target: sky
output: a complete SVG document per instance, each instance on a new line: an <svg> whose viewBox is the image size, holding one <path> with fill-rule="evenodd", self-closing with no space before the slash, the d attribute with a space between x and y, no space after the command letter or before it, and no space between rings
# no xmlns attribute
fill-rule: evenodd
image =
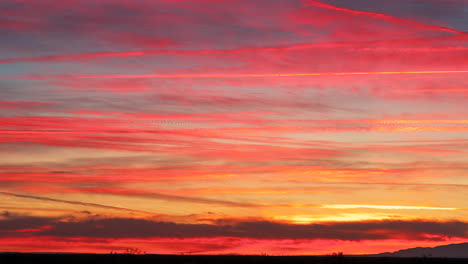
<svg viewBox="0 0 468 264"><path fill-rule="evenodd" d="M378 253L412 247L468 242L468 33L468 2L464 0L218 0L63 0L1 0L0 11L0 251L31 252L124 252L127 247L157 254L249 254L294 255L343 253L348 254Z"/></svg>

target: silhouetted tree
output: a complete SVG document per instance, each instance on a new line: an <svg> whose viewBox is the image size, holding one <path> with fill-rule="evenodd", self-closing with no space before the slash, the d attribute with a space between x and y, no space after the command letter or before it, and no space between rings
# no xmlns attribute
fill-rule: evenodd
<svg viewBox="0 0 468 264"><path fill-rule="evenodd" d="M128 248L126 249L124 254L135 255L147 254L146 253L146 251L141 251L140 249L136 248Z"/></svg>

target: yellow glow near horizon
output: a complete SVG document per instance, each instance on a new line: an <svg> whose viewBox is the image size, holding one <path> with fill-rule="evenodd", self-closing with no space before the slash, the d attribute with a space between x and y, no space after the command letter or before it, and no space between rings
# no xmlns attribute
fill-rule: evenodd
<svg viewBox="0 0 468 264"><path fill-rule="evenodd" d="M393 215L384 214L360 213L350 214L328 215L300 215L278 216L274 216L273 220L290 222L296 224L308 224L316 222L332 222L336 221L343 222L362 221L371 220L382 220L394 218Z"/></svg>
<svg viewBox="0 0 468 264"><path fill-rule="evenodd" d="M390 205L323 205L322 208L337 209L350 209L365 208L372 209L393 210L446 210L451 211L456 210L460 210L460 208L442 207L438 207L416 206L410 206Z"/></svg>

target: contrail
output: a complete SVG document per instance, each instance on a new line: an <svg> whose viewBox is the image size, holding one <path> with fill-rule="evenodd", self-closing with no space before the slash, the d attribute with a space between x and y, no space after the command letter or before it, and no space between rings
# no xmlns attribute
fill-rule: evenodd
<svg viewBox="0 0 468 264"><path fill-rule="evenodd" d="M206 204L214 204L227 206L234 207L257 207L261 205L259 205L244 203L228 201L216 200L204 198L192 197L186 197L182 196L172 195L157 193L142 193L134 192L123 190L119 190L119 192L111 193L100 193L103 194L108 194L123 195L137 197L142 197L170 201L186 202ZM110 206L92 203L88 203L76 201L71 201L51 198L18 194L6 192L0 192L0 194L13 196L17 197L48 201L65 203L79 205L96 207L108 209L122 210L132 212L144 213L149 214L156 214L150 212L132 209Z"/></svg>
<svg viewBox="0 0 468 264"><path fill-rule="evenodd" d="M141 197L156 199L169 201L184 202L194 203L209 204L220 205L230 207L261 207L262 205L251 204L247 203L218 200L205 198L180 196L157 193L127 193L123 192L121 193L115 193L117 194L130 196Z"/></svg>
<svg viewBox="0 0 468 264"><path fill-rule="evenodd" d="M437 74L460 73L468 73L468 70L462 70L444 71L393 71L371 72L324 72L302 73L282 73L260 74L138 74L134 75L124 74L90 75L39 75L17 76L11 76L1 77L0 80L35 80L58 79L167 79L190 78L248 78L271 77L290 77L313 76L335 76L358 75L386 75L409 74Z"/></svg>
<svg viewBox="0 0 468 264"><path fill-rule="evenodd" d="M21 198L25 198L39 200L47 201L64 203L78 205L94 207L106 209L110 209L124 211L137 213L141 213L157 215L157 214L150 212L139 210L124 208L120 207L110 206L93 203L89 203L77 201L73 201L57 199L45 197L27 195L11 193L7 192L0 192L0 194L17 197Z"/></svg>
<svg viewBox="0 0 468 264"><path fill-rule="evenodd" d="M206 204L213 204L234 207L258 207L259 205L247 203L229 201L212 199L207 198L193 197L182 196L151 192L141 191L137 191L130 189L126 189L122 188L118 189L110 188L99 188L95 189L89 189L91 190L83 189L80 191L85 192L97 192L101 194L122 195L133 197L141 197L154 199L161 200L181 202L197 203Z"/></svg>
<svg viewBox="0 0 468 264"><path fill-rule="evenodd" d="M457 34L467 34L464 32L460 31L449 28L425 24L402 18L389 15L384 13L370 12L356 10L344 8L336 6L322 2L314 0L309 0L307 4L327 9L345 12L347 13L367 16L371 17L385 20L403 22L427 28L449 32Z"/></svg>
<svg viewBox="0 0 468 264"><path fill-rule="evenodd" d="M433 40L455 40L459 39L463 40L467 38L465 33L465 35L437 37L431 37L407 39L385 40L359 41L324 42L322 43L301 43L289 45L277 46L271 46L251 48L221 49L201 49L197 50L163 49L139 50L134 51L96 52L83 53L61 54L33 57L11 58L0 59L0 64L31 62L37 62L82 59L92 59L110 57L134 57L150 55L200 55L233 54L263 52L283 51L319 48L334 48L352 46L359 44L366 44L373 48L378 45L393 43L406 43L419 42ZM466 47L456 46L455 49L463 49ZM416 48L420 48L419 44Z"/></svg>

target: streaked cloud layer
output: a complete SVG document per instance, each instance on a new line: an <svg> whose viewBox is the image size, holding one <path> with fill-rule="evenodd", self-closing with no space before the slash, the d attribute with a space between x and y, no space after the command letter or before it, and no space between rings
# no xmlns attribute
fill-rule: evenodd
<svg viewBox="0 0 468 264"><path fill-rule="evenodd" d="M468 39L465 1L381 0L378 5L372 1L253 0L61 1L6 0L0 3L0 185L0 247L8 251L109 252L135 246L149 253L238 254L325 254L337 251L360 254L396 250L413 246L429 246L468 241L468 205L466 201L468 158Z"/></svg>

